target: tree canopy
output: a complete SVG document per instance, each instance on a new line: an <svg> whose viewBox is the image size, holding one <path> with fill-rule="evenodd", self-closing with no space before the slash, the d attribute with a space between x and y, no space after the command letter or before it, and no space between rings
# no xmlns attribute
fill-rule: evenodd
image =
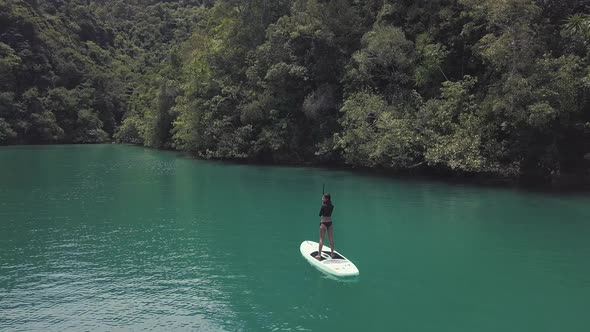
<svg viewBox="0 0 590 332"><path fill-rule="evenodd" d="M7 0L0 2L0 144L115 141L189 151L203 158L248 160L260 162L345 164L357 167L518 177L546 181L567 174L588 181L590 165L590 0L566 1L522 0L342 0L94 1L31 1Z"/></svg>

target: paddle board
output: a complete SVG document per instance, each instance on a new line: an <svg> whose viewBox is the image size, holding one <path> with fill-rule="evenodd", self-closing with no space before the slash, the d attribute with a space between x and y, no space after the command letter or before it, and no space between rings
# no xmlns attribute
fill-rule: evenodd
<svg viewBox="0 0 590 332"><path fill-rule="evenodd" d="M359 274L359 271L356 266L342 255L336 251L334 251L334 258L331 257L331 251L329 246L323 246L322 249L321 259L317 259L315 256L317 255L319 244L313 241L303 241L300 246L300 250L302 255L308 262L324 272L337 276L354 276Z"/></svg>

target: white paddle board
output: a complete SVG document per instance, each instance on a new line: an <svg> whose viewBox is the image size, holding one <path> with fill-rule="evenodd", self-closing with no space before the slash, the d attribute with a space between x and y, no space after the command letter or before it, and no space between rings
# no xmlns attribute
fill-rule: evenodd
<svg viewBox="0 0 590 332"><path fill-rule="evenodd" d="M329 246L323 246L320 260L316 257L319 246L318 242L310 241L303 241L300 246L300 250L303 257L310 263L322 271L333 275L342 277L347 276L354 276L359 274L359 271L356 266L342 255L336 251L334 251L334 258L331 257L331 251Z"/></svg>

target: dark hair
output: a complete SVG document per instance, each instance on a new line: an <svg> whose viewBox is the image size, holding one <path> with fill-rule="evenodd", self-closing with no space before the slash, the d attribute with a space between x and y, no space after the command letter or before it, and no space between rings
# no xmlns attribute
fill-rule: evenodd
<svg viewBox="0 0 590 332"><path fill-rule="evenodd" d="M330 205L331 203L331 195L329 193L325 193L323 196L327 201Z"/></svg>

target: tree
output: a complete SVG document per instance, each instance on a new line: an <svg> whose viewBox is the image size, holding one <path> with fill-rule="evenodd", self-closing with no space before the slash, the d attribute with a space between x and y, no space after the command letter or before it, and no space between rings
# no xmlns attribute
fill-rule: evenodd
<svg viewBox="0 0 590 332"><path fill-rule="evenodd" d="M392 26L382 26L378 25L363 36L361 49L354 54L346 75L347 91L353 91L360 88L371 88L376 89L385 96L390 102L402 100L407 96L414 84L415 58L415 51L414 44L406 38L404 33L400 28Z"/></svg>
<svg viewBox="0 0 590 332"><path fill-rule="evenodd" d="M341 111L343 115L341 120L342 132L335 135L336 148L341 149L346 162L352 165L357 166L403 169L411 166L421 158L421 138L412 125L412 120L403 117L401 112L393 106L389 105L383 96L369 92L360 92L352 95L345 101Z"/></svg>

